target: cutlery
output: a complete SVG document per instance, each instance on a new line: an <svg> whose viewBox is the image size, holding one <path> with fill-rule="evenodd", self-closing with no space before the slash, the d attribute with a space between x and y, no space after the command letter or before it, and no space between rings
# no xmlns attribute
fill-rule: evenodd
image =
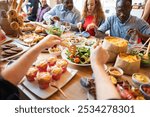
<svg viewBox="0 0 150 117"><path fill-rule="evenodd" d="M150 46L150 42L149 42L146 53L143 55L143 59L148 60L149 59L149 55L147 54L149 54Z"/></svg>
<svg viewBox="0 0 150 117"><path fill-rule="evenodd" d="M68 97L59 87L54 84L51 84L51 86L59 90L62 95L66 98L68 98Z"/></svg>

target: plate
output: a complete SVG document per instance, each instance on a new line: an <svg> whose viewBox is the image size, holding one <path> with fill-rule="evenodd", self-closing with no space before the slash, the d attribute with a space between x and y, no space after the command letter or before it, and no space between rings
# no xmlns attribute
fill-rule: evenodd
<svg viewBox="0 0 150 117"><path fill-rule="evenodd" d="M25 46L24 46L14 41L10 43L17 45L17 47L21 47L23 50L20 52L14 55L7 57L3 58L3 56L0 60L1 61L2 61L14 58L19 56L25 52L30 48Z"/></svg>
<svg viewBox="0 0 150 117"><path fill-rule="evenodd" d="M62 58L68 61L68 63L73 64L71 65L84 66L90 66L92 64L78 64L74 63L68 59L67 60L66 50L68 49L64 49L61 54Z"/></svg>
<svg viewBox="0 0 150 117"><path fill-rule="evenodd" d="M14 41L24 46L30 47L35 45L37 43L28 44L18 39L15 39Z"/></svg>
<svg viewBox="0 0 150 117"><path fill-rule="evenodd" d="M39 88L37 81L31 82L29 82L25 77L25 79L22 84L29 90L36 95L42 99L45 99L51 96L56 92L59 90L53 87L49 86L49 88L43 90ZM67 68L67 71L63 74L62 75L60 79L61 80L55 81L57 86L60 88L61 88L67 84L75 75L77 72L77 70L69 68Z"/></svg>

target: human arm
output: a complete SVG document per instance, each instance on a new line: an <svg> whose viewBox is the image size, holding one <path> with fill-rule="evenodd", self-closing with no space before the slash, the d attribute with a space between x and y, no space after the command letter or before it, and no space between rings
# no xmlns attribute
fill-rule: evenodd
<svg viewBox="0 0 150 117"><path fill-rule="evenodd" d="M92 47L91 52L91 57L90 55L91 62L91 66L95 77L96 89L97 99L120 99L120 96L117 90L110 80L108 75L106 73L104 69L104 65L108 59L108 55L106 51L103 49L101 45L100 45L95 48L93 47L95 46Z"/></svg>
<svg viewBox="0 0 150 117"><path fill-rule="evenodd" d="M42 40L36 45L34 46L28 51L23 55L14 63L4 70L3 70L1 74L5 79L6 80L15 85L17 85L19 82L25 75L27 71L32 64L36 59L38 55L39 55L42 50L48 47L51 47L55 45L60 43L60 38L56 36L50 35L49 35Z"/></svg>
<svg viewBox="0 0 150 117"><path fill-rule="evenodd" d="M55 15L56 17L56 13L57 7L56 6L54 7L47 12L43 15L43 19L48 22L49 20L50 22L50 18L51 20Z"/></svg>
<svg viewBox="0 0 150 117"><path fill-rule="evenodd" d="M110 30L112 24L110 23L114 20L113 19L112 17L108 17L107 20L102 20L99 24L99 28L97 29L95 29L95 36L99 38L104 38L104 37L108 35L104 33L108 30Z"/></svg>
<svg viewBox="0 0 150 117"><path fill-rule="evenodd" d="M150 33L149 31L149 34L144 34L139 31L140 30L134 29L129 29L127 33L130 35L132 35L135 31L136 36L137 34L139 39L140 38L144 41L145 41L150 37ZM150 26L148 30L147 28L147 32L149 30L150 31L150 30Z"/></svg>
<svg viewBox="0 0 150 117"><path fill-rule="evenodd" d="M146 22L147 20L150 15L150 0L148 0L146 3L144 10L144 12L142 18L142 20L143 18Z"/></svg>

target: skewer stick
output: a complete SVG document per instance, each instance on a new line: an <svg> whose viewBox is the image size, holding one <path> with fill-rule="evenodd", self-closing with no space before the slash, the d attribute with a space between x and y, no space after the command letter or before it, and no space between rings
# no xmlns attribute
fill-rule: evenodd
<svg viewBox="0 0 150 117"><path fill-rule="evenodd" d="M10 11L12 9L16 9L16 4L17 6L16 0L13 0L12 5L11 3Z"/></svg>
<svg viewBox="0 0 150 117"><path fill-rule="evenodd" d="M150 38L148 38L148 39L139 50L140 53L140 49L141 51L150 40Z"/></svg>
<svg viewBox="0 0 150 117"><path fill-rule="evenodd" d="M57 86L53 84L51 86L58 89L62 95L66 98L68 98L68 96Z"/></svg>
<svg viewBox="0 0 150 117"><path fill-rule="evenodd" d="M21 8L23 1L23 0L20 0L20 1L16 9L16 11L18 14L21 10Z"/></svg>

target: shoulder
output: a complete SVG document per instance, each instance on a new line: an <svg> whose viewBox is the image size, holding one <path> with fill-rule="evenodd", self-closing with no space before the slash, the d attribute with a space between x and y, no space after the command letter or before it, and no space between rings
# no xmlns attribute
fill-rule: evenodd
<svg viewBox="0 0 150 117"><path fill-rule="evenodd" d="M107 17L108 18L104 21L107 22L114 22L118 21L118 19L116 15L114 15Z"/></svg>
<svg viewBox="0 0 150 117"><path fill-rule="evenodd" d="M56 5L52 8L60 10L63 9L64 5L62 4L58 4Z"/></svg>
<svg viewBox="0 0 150 117"><path fill-rule="evenodd" d="M113 16L110 16L106 19L111 20L117 20L117 16L115 15L111 15Z"/></svg>
<svg viewBox="0 0 150 117"><path fill-rule="evenodd" d="M80 15L79 9L78 11L75 7L73 7L72 12L76 13L74 14Z"/></svg>
<svg viewBox="0 0 150 117"><path fill-rule="evenodd" d="M144 20L135 16L131 16L130 22L134 23L138 25L145 25L143 24L148 25L148 23Z"/></svg>

